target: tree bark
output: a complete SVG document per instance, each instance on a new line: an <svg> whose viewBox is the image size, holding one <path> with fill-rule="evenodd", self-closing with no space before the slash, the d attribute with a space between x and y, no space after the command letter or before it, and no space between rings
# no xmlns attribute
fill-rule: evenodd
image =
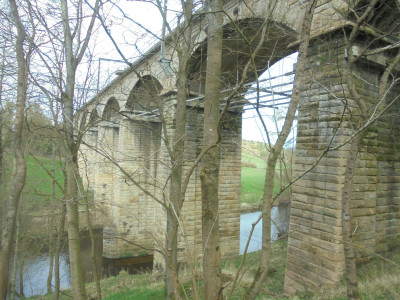
<svg viewBox="0 0 400 300"><path fill-rule="evenodd" d="M202 197L202 235L203 255L204 295L205 299L222 299L221 256L219 230L219 201L218 197L220 152L218 147L214 147L204 154L201 164L201 173L200 173ZM218 143L218 123L220 108L221 73L222 55L222 37L223 27L222 0L212 0L207 3L208 7L207 21L208 25L207 56L204 111L203 149L212 145Z"/></svg>
<svg viewBox="0 0 400 300"><path fill-rule="evenodd" d="M74 38L79 39L81 34L77 35L71 31L69 14L68 13L68 5L66 0L61 0L62 21L65 47L66 73L65 89L61 91L63 108L63 113L65 128L64 145L66 152L66 170L67 176L66 199L65 197L68 222L68 234L70 262L72 288L74 299L86 300L86 293L83 276L80 247L79 218L78 204L79 200L78 185L80 178L78 168L77 155L79 146L74 138L74 97L76 74L77 68L87 48L94 23L95 17L98 12L99 6L99 0L96 1L84 41L77 40L77 49L74 49ZM81 15L77 16L77 28L81 28L83 17L81 11Z"/></svg>
<svg viewBox="0 0 400 300"><path fill-rule="evenodd" d="M5 73L5 48L4 46L2 53L2 61L0 71L0 186L1 188L3 183L4 169L4 160L3 155L4 157L3 138L3 106L2 101L3 85ZM2 218L3 221L6 218ZM5 207L2 208L5 210Z"/></svg>
<svg viewBox="0 0 400 300"><path fill-rule="evenodd" d="M17 268L18 262L20 259L20 226L21 218L20 213L17 218L17 224L15 242L14 255L12 272L11 276L10 289L10 300L14 300L16 297L16 292L15 288L16 286Z"/></svg>
<svg viewBox="0 0 400 300"><path fill-rule="evenodd" d="M177 237L179 225L179 219L184 200L184 192L182 192L182 176L186 121L187 80L188 72L188 63L193 45L191 16L193 9L193 0L188 0L183 2L183 9L185 16L184 32L177 51L179 63L177 77L177 104L175 112L175 128L171 156L172 171L171 174L170 195L169 193L170 202L167 208L167 236L166 238L167 250L165 262L166 264L166 298L169 299L180 299L179 286L179 273L178 264ZM176 38L180 38L178 34Z"/></svg>
<svg viewBox="0 0 400 300"><path fill-rule="evenodd" d="M88 226L91 243L91 257L93 268L94 279L96 288L96 300L101 300L102 298L101 288L100 283L100 276L99 271L97 267L97 263L95 239L92 222L91 221L89 207L89 200L86 193L85 201L86 199L85 209ZM83 190L83 185L82 188Z"/></svg>
<svg viewBox="0 0 400 300"><path fill-rule="evenodd" d="M351 218L351 203L352 189L355 165L358 153L362 143L365 132L363 131L356 135L351 142L346 165L346 170L344 174L344 183L342 197L342 225L343 243L345 258L346 270L345 274L347 285L347 295L349 299L361 299L358 288L358 278L352 237Z"/></svg>
<svg viewBox="0 0 400 300"><path fill-rule="evenodd" d="M9 0L13 20L17 29L17 36L15 45L16 51L18 71L17 80L18 81L16 109L14 123L14 145L15 167L15 171L11 188L11 192L8 200L6 222L5 227L2 233L1 244L2 251L0 255L0 299L6 299L8 290L9 266L13 241L14 241L17 214L20 197L25 184L26 174L26 163L24 157L22 145L22 136L24 116L25 106L27 95L27 75L28 61L24 51L24 42L26 37L26 33L20 18L15 0Z"/></svg>
<svg viewBox="0 0 400 300"><path fill-rule="evenodd" d="M78 199L77 197L78 193L76 181L79 175L75 164L74 160L69 160L67 163L67 181L68 183L67 188L66 209L68 221L67 223L68 233L68 239L70 263L71 277L71 282L74 299L81 299L83 300L87 299L82 268L80 245L79 220Z"/></svg>
<svg viewBox="0 0 400 300"><path fill-rule="evenodd" d="M66 215L66 207L65 203L62 203L62 205L60 215L59 223L57 227L58 228L57 239L56 245L54 262L55 284L55 299L57 300L59 299L60 287L60 255L62 250L64 238L65 217Z"/></svg>

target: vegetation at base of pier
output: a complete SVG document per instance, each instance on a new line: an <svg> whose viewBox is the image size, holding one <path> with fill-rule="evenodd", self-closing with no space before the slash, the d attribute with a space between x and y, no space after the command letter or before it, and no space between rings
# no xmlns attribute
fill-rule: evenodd
<svg viewBox="0 0 400 300"><path fill-rule="evenodd" d="M387 260L378 257L374 258L368 263L360 266L358 272L360 283L360 292L363 299L373 300L378 299L400 299L400 253L395 249L386 256ZM286 261L287 240L283 239L274 243L272 247L272 257L268 280L266 280L258 298L256 299L333 299L337 300L346 299L346 286L344 280L340 286L332 288L324 288L317 292L306 291L290 297L286 297L283 292ZM130 275L123 271L117 276L101 280L102 291L105 299L109 300L138 299L164 299L164 283L162 275L158 273L133 275ZM255 270L261 253L258 251L248 254L247 256L244 268L246 272L240 285L230 299L241 299L246 289L252 281L252 274ZM223 262L223 272L225 284L232 279L233 274L236 272L242 258L242 256L237 256L239 257ZM95 288L93 282L87 285L88 296L95 296ZM53 299L53 294L51 293L46 295L33 297L29 299L39 299L48 300ZM188 292L190 292L190 279L183 276L183 284ZM65 290L59 299L70 299L70 290ZM188 299L191 299L190 294L188 294ZM201 276L200 270L197 275ZM197 284L202 285L202 281Z"/></svg>

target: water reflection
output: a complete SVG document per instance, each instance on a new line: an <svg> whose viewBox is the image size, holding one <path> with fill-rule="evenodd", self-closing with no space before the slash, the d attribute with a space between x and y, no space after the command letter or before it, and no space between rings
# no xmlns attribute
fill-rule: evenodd
<svg viewBox="0 0 400 300"><path fill-rule="evenodd" d="M284 206L276 207L271 208L271 216L272 220L271 225L271 236L272 240L276 240L280 234L287 232L289 223L290 209L288 205ZM240 221L240 245L239 254L243 254L253 223L256 221L261 214L261 212L255 212L251 213L241 214ZM260 220L257 225L256 225L251 238L248 249L248 253L256 251L261 249L262 243L262 220Z"/></svg>
<svg viewBox="0 0 400 300"><path fill-rule="evenodd" d="M26 258L24 264L23 282L24 286L23 290L25 297L29 297L35 295L39 295L47 293L47 280L49 268L49 258L48 254L43 254L32 258ZM60 288L63 289L67 288L71 286L71 282L70 273L67 254L63 254L60 258ZM19 282L17 279L16 286L16 290L19 291ZM54 291L54 272L53 274L52 285Z"/></svg>
<svg viewBox="0 0 400 300"><path fill-rule="evenodd" d="M42 254L32 258L25 258L23 281L24 279L24 293L26 297L43 294L47 293L47 280L49 265L49 258L48 254ZM278 238L279 231L275 224L277 224L280 230L287 231L288 226L290 207L273 207L271 213L272 219L274 220L271 224L271 236L273 240ZM260 216L261 212L250 213L242 214L240 218L240 254L243 254L244 250L252 225L257 219ZM103 259L101 264L99 265L99 269L107 270L103 275L108 276L118 274L121 266L125 268L130 266L133 262L122 262L127 259L119 259L111 262ZM69 288L71 284L70 272L68 262L68 254L62 253L60 264L60 269L61 289ZM256 225L249 247L248 252L253 252L261 249L262 231L262 220ZM86 263L91 266L90 251L90 244L86 238L85 242L81 243L82 254ZM140 257L141 261L134 261L136 267L139 262L141 267L152 268L152 260L147 262L148 257ZM101 257L102 249L102 245L99 245L95 248L101 252L97 254ZM16 290L19 291L18 280ZM52 284L54 288L54 273ZM130 272L128 273L136 273L134 271ZM102 237L98 239L102 241ZM137 269L137 267L132 268Z"/></svg>

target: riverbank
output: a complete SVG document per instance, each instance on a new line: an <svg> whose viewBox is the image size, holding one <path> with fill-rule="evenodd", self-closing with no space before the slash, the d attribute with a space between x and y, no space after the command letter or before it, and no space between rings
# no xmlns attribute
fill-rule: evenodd
<svg viewBox="0 0 400 300"><path fill-rule="evenodd" d="M400 299L400 249L396 250L383 259L378 257L363 265L358 268L360 292L363 299ZM129 275L124 271L117 276L101 280L103 299L111 300L122 299L164 299L164 283L162 274L156 273L133 275ZM260 294L260 299L346 299L346 289L344 283L334 288L326 288L316 293L307 292L291 297L285 297L283 291L286 257L287 240L279 240L272 245L271 264L269 275ZM246 289L251 283L252 277L259 261L260 251L247 254L243 270L246 270L242 281L230 299L241 299ZM223 263L223 270L225 285L232 281L243 256L239 256L234 259L228 260ZM189 270L183 270L181 279L189 298L193 300ZM89 298L95 298L95 288L93 283L86 285ZM65 290L59 299L71 299L71 290ZM53 299L53 294L29 298L48 300ZM195 270L196 276L199 280L198 284L201 292L201 269ZM225 290L225 294L230 290L230 284Z"/></svg>

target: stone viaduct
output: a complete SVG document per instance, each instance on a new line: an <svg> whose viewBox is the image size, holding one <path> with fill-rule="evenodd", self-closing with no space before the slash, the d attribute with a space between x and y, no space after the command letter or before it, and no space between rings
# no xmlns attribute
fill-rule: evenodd
<svg viewBox="0 0 400 300"><path fill-rule="evenodd" d="M163 249L166 226L166 213L160 204L168 200L168 183L171 165L163 138L163 133L173 134L174 126L177 57L172 46L167 43L164 55L171 63L167 69L160 61L160 44L155 45L133 65L136 72L129 68L98 94L85 108L89 112L88 127L81 150L82 175L100 207L104 228L104 257L134 256L154 253L155 264L164 262L158 250ZM288 293L338 283L344 272L344 262L341 221L341 194L344 182L345 160L348 144L324 155L315 167L293 185L285 288ZM342 75L342 62L345 58L344 36L352 25L345 0L320 0L314 15L307 73L308 82L303 88L299 105L296 153L294 168L295 176L309 169L328 145L333 147L342 143L354 133L346 117L354 111L345 81ZM380 120L370 127L357 160L352 197L352 216L357 255L360 261L370 258L372 252L382 253L398 245L400 230L400 151L399 102L397 100ZM269 11L270 0L252 0L248 1L226 1L225 11L256 44L258 29L268 15L270 27L268 37L255 61L260 74L276 61L298 50L298 37L306 0L278 1L274 10ZM220 178L220 224L222 256L226 258L237 255L239 251L239 229L241 173L241 117L244 101L240 96L225 118L222 132ZM203 119L201 98L204 93L206 23L199 17L194 31L198 45L193 54L190 66L190 78L185 147L185 173L192 164L201 150ZM201 258L201 206L199 168L191 177L184 205L179 240L182 257ZM360 54L366 46L381 47L390 43L391 33L398 33L399 11L394 0L389 6L377 7L376 12L363 29L353 50ZM384 67L393 55L392 50L359 57L354 73L360 95L373 99L377 92L377 83ZM240 66L248 59L243 42L225 17L223 68L224 89L235 85ZM388 34L382 39L376 39L373 33L380 30ZM144 81L151 86L152 92L142 86ZM157 101L162 101L162 111L157 109ZM355 1L362 5L366 1Z"/></svg>

